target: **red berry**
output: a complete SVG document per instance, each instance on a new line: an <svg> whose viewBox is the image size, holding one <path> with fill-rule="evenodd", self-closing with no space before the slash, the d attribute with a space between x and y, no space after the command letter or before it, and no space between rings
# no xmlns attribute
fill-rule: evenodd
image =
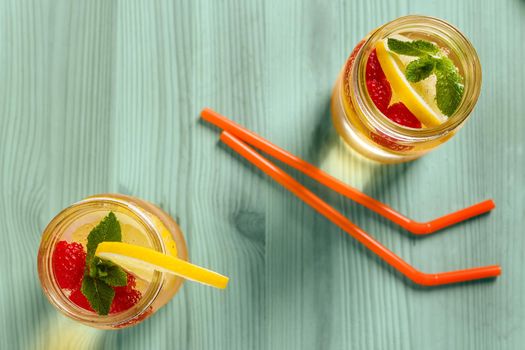
<svg viewBox="0 0 525 350"><path fill-rule="evenodd" d="M376 106L381 112L385 113L391 100L392 94L391 87L382 69L376 54L375 48L370 54L368 59L366 69L366 82L369 95Z"/></svg>
<svg viewBox="0 0 525 350"><path fill-rule="evenodd" d="M388 136L380 132L377 133L371 132L370 136L373 141L378 144L386 148L399 152L406 151L410 150L414 148L414 146L403 145L398 143L395 139Z"/></svg>
<svg viewBox="0 0 525 350"><path fill-rule="evenodd" d="M420 128L422 127L421 123L410 111L403 103L399 102L392 105L386 110L385 115L391 120L398 124L412 128Z"/></svg>
<svg viewBox="0 0 525 350"><path fill-rule="evenodd" d="M133 306L139 301L142 296L140 292L134 289L125 289L120 291L115 290L116 293L110 308L110 314L121 312L127 310Z"/></svg>
<svg viewBox="0 0 525 350"><path fill-rule="evenodd" d="M379 61L377 57L377 54L376 49L373 49L370 54L368 58L366 70L366 80L381 80L386 79L386 77L383 71Z"/></svg>
<svg viewBox="0 0 525 350"><path fill-rule="evenodd" d="M87 299L83 294L80 289L74 289L69 298L72 302L81 307L89 311L90 311L94 312Z"/></svg>
<svg viewBox="0 0 525 350"><path fill-rule="evenodd" d="M135 288L136 286L136 280L134 275L127 273L127 283L126 288L131 289ZM119 288L118 286L117 288ZM122 288L121 286L120 288Z"/></svg>
<svg viewBox="0 0 525 350"><path fill-rule="evenodd" d="M86 254L81 244L76 242L68 243L65 241L59 241L57 244L53 253L52 260L52 264L55 277L60 287L64 289L79 289L81 284L84 273L85 266Z"/></svg>
<svg viewBox="0 0 525 350"><path fill-rule="evenodd" d="M110 308L110 314L121 312L127 310L133 306L139 301L142 296L140 292L135 289L136 283L135 277L128 273L128 278L127 285L122 287L114 287L115 292L115 296L113 300L112 304Z"/></svg>
<svg viewBox="0 0 525 350"><path fill-rule="evenodd" d="M378 80L367 80L366 82L368 91L371 98L374 103L379 110L384 113L388 107L392 94L388 81L385 85L384 81Z"/></svg>

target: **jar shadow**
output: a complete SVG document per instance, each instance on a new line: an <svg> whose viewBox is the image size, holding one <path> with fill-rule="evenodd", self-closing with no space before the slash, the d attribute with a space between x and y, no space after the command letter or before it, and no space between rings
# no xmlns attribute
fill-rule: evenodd
<svg viewBox="0 0 525 350"><path fill-rule="evenodd" d="M336 178L378 200L382 200L405 176L417 162L417 160L411 162L395 164L383 164L366 158L346 144L338 134L330 121L331 117L330 103L327 103L318 121L314 128L310 138L312 141L308 148L307 156L310 162ZM376 214L367 210L373 216L382 219ZM334 192L328 189L326 191Z"/></svg>
<svg viewBox="0 0 525 350"><path fill-rule="evenodd" d="M43 295L39 298L44 300L31 308L33 310L42 309L41 303L48 303L44 308L47 309L43 312L33 313L32 323L37 326L32 327L26 324L27 329L33 329L34 335L30 337L32 345L27 348L65 350L74 348L79 350L103 348L103 344L107 342L107 337L110 333L105 331L87 326L70 319L56 311L49 303Z"/></svg>

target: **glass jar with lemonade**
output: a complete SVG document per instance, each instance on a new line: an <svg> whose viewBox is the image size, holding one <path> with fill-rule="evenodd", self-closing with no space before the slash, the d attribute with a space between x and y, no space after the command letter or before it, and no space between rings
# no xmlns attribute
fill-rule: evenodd
<svg viewBox="0 0 525 350"><path fill-rule="evenodd" d="M477 54L471 43L457 28L442 20L431 17L412 15L401 17L374 30L356 46L345 64L335 85L331 102L332 116L335 128L347 143L366 157L385 163L403 162L417 158L445 142L456 133L469 117L477 101L481 86L481 68Z"/></svg>
<svg viewBox="0 0 525 350"><path fill-rule="evenodd" d="M137 198L118 194L103 194L87 198L66 208L51 221L43 233L38 256L38 271L42 287L50 302L65 315L77 321L97 328L110 329L122 328L137 324L153 314L176 294L184 279L190 279L224 289L228 281L226 277L187 262L188 258L185 240L176 222L165 212L153 204Z"/></svg>

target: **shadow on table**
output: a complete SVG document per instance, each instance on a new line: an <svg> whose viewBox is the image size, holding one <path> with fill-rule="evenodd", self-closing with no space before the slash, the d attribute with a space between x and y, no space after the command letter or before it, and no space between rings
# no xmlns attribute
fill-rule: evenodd
<svg viewBox="0 0 525 350"><path fill-rule="evenodd" d="M335 130L331 121L330 107L328 102L323 111L319 112L320 116L310 138L311 142L307 149L307 160L320 167L324 159L336 148L344 149L341 161L345 164L351 164L355 167L365 167L371 169L361 187L363 192L372 197L382 201L417 164L417 160L406 163L386 165L369 161L345 144ZM352 213L354 217L375 220L388 228L404 235L413 243L427 236L416 236L394 223L317 183L314 183L315 192L319 193L321 197L331 204L339 202L335 207L348 217L348 213ZM462 286L466 284L473 285L492 283L493 279L474 281L435 287L423 287L415 284L406 278L385 262L354 239L347 240L356 250L362 252L367 256L369 261L380 265L388 271L394 278L401 279L406 285L418 290L439 290L456 286ZM318 235L320 240L316 245L322 255L324 247L328 247L322 235ZM457 225L465 225L464 221ZM374 236L373 232L369 233Z"/></svg>
<svg viewBox="0 0 525 350"><path fill-rule="evenodd" d="M367 272L378 266L382 278L388 277L405 285L417 293L423 293L452 288L456 286L488 284L492 281L481 281L429 288L414 284L354 239L349 237L330 222L315 212L266 176L257 168L219 141L219 132L215 135L219 149L231 155L246 171L262 179L275 195L277 208L272 208L271 225L258 233L267 235L271 240L256 240L265 250L265 302L269 314L276 320L273 324L301 323L303 341L319 348L328 348L332 340L329 335L339 326L333 313L341 308L339 300L354 300L349 295L359 296L363 287L355 286L355 281L367 281ZM386 197L413 168L416 162L394 165L383 165L367 160L348 147L336 133L331 122L329 102L304 117L304 122L312 124L311 134L302 138L308 141L307 146L299 145L288 149L307 161L321 168L338 163L337 172L341 170L347 183L380 200ZM411 241L419 239L389 221L336 193L268 156L264 155L286 171L328 203L351 219L358 218L365 221L376 221L408 236ZM349 270L348 265L361 260L361 270ZM350 251L356 255L362 255L366 258L340 257ZM298 307L301 311L301 319L297 314ZM351 169L342 169L349 164ZM279 232L268 231L275 229Z"/></svg>
<svg viewBox="0 0 525 350"><path fill-rule="evenodd" d="M301 156L307 161L319 167L327 157L336 152L341 163L345 165L350 164L357 174L366 168L368 172L360 187L363 192L374 198L381 200L388 195L417 163L417 161L406 163L386 165L370 161L357 153L345 144L336 132L331 121L330 104L329 101L317 111L313 111L318 118L314 121L311 135L307 138L310 142ZM275 162L327 202L343 213L351 213L353 217L376 220L388 228L404 234L413 242L427 236L415 236L392 222L340 195L286 166L278 162ZM354 249L366 255L370 263L379 265L407 285L418 290L434 290L452 287L456 285L490 283L490 281L478 281L431 288L416 285L407 279L370 251L353 239L348 239L344 241L352 245ZM335 235L326 234L314 234L311 242L304 243L315 247L317 257L329 257L333 252ZM260 178L267 178L262 172L227 146L218 141L218 147L224 150L238 160L241 165ZM272 244L283 246L289 245L285 236L274 236ZM314 271L318 269L311 260L304 260L302 267L305 271ZM315 218L316 225L323 229L330 227L335 228L332 223L327 223L320 218ZM278 184L273 181L269 181L272 187L281 188ZM349 186L351 184L353 172L351 170ZM280 263L286 264L285 257ZM319 271L319 273L326 273L326 271ZM302 288L298 284L297 289ZM274 161L271 157L265 156ZM318 266L321 261L317 261ZM292 287L289 283L288 287Z"/></svg>
<svg viewBox="0 0 525 350"><path fill-rule="evenodd" d="M350 186L357 188L362 192L374 198L382 201L398 183L411 169L417 161L406 163L386 165L367 159L347 145L337 133L333 126L329 103L320 115L311 137L312 141L308 148L308 160L320 168L324 159L336 149L342 150L338 153L338 161L344 166L350 166L349 181L344 181ZM355 217L366 218L371 218L390 228L408 236L412 240L420 239L426 236L415 236L391 221L386 219L372 211L337 193L317 183L314 183L318 192L330 202L343 202L343 206L345 212L355 213ZM357 183L351 183L354 177ZM359 174L360 179L352 173Z"/></svg>
<svg viewBox="0 0 525 350"><path fill-rule="evenodd" d="M89 327L68 318L61 314L49 304L43 294L38 291L42 298L33 299L34 305L26 305L26 309L39 310L39 312L33 312L31 321L34 326L26 325L27 330L33 330L33 334L28 334L30 338L30 349L54 349L58 350L67 349L76 349L80 350L87 349L95 349L102 348L106 337L109 333L101 330ZM20 314L19 308L15 305L10 305L12 309L11 315ZM43 308L42 303L46 303ZM40 288L38 285L34 288Z"/></svg>

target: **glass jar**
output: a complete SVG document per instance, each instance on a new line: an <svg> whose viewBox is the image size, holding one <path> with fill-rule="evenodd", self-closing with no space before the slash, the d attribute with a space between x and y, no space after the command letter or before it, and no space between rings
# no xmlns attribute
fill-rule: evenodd
<svg viewBox="0 0 525 350"><path fill-rule="evenodd" d="M481 68L476 51L467 38L456 28L443 20L426 16L410 15L398 18L374 30L357 45L344 66L335 84L331 102L332 117L335 128L347 143L364 156L385 163L394 163L412 160L421 156L440 145L452 137L468 119L477 101L481 87ZM464 90L462 100L453 115L437 127L414 129L400 125L387 118L374 104L368 93L366 82L366 70L367 60L376 42L394 35L402 35L408 38L431 41L448 50L448 56L455 64L463 78Z"/></svg>
<svg viewBox="0 0 525 350"><path fill-rule="evenodd" d="M72 319L92 327L104 329L114 329L132 326L142 321L154 313L174 296L181 286L183 279L172 274L155 271L150 282L142 282L143 287L142 296L136 304L127 310L118 313L102 316L79 307L69 299L67 292L61 289L56 280L52 267L52 255L57 243L64 240L70 242L75 241L81 243L85 246L87 234L80 236L78 232L88 232L93 228L111 211L116 215L121 225L123 242L145 246L163 253L175 256L180 259L187 260L187 250L184 238L176 222L165 212L156 206L138 198L116 194L103 194L89 197L68 207L58 214L48 225L43 234L38 254L38 273L44 293L52 304L65 315Z"/></svg>

